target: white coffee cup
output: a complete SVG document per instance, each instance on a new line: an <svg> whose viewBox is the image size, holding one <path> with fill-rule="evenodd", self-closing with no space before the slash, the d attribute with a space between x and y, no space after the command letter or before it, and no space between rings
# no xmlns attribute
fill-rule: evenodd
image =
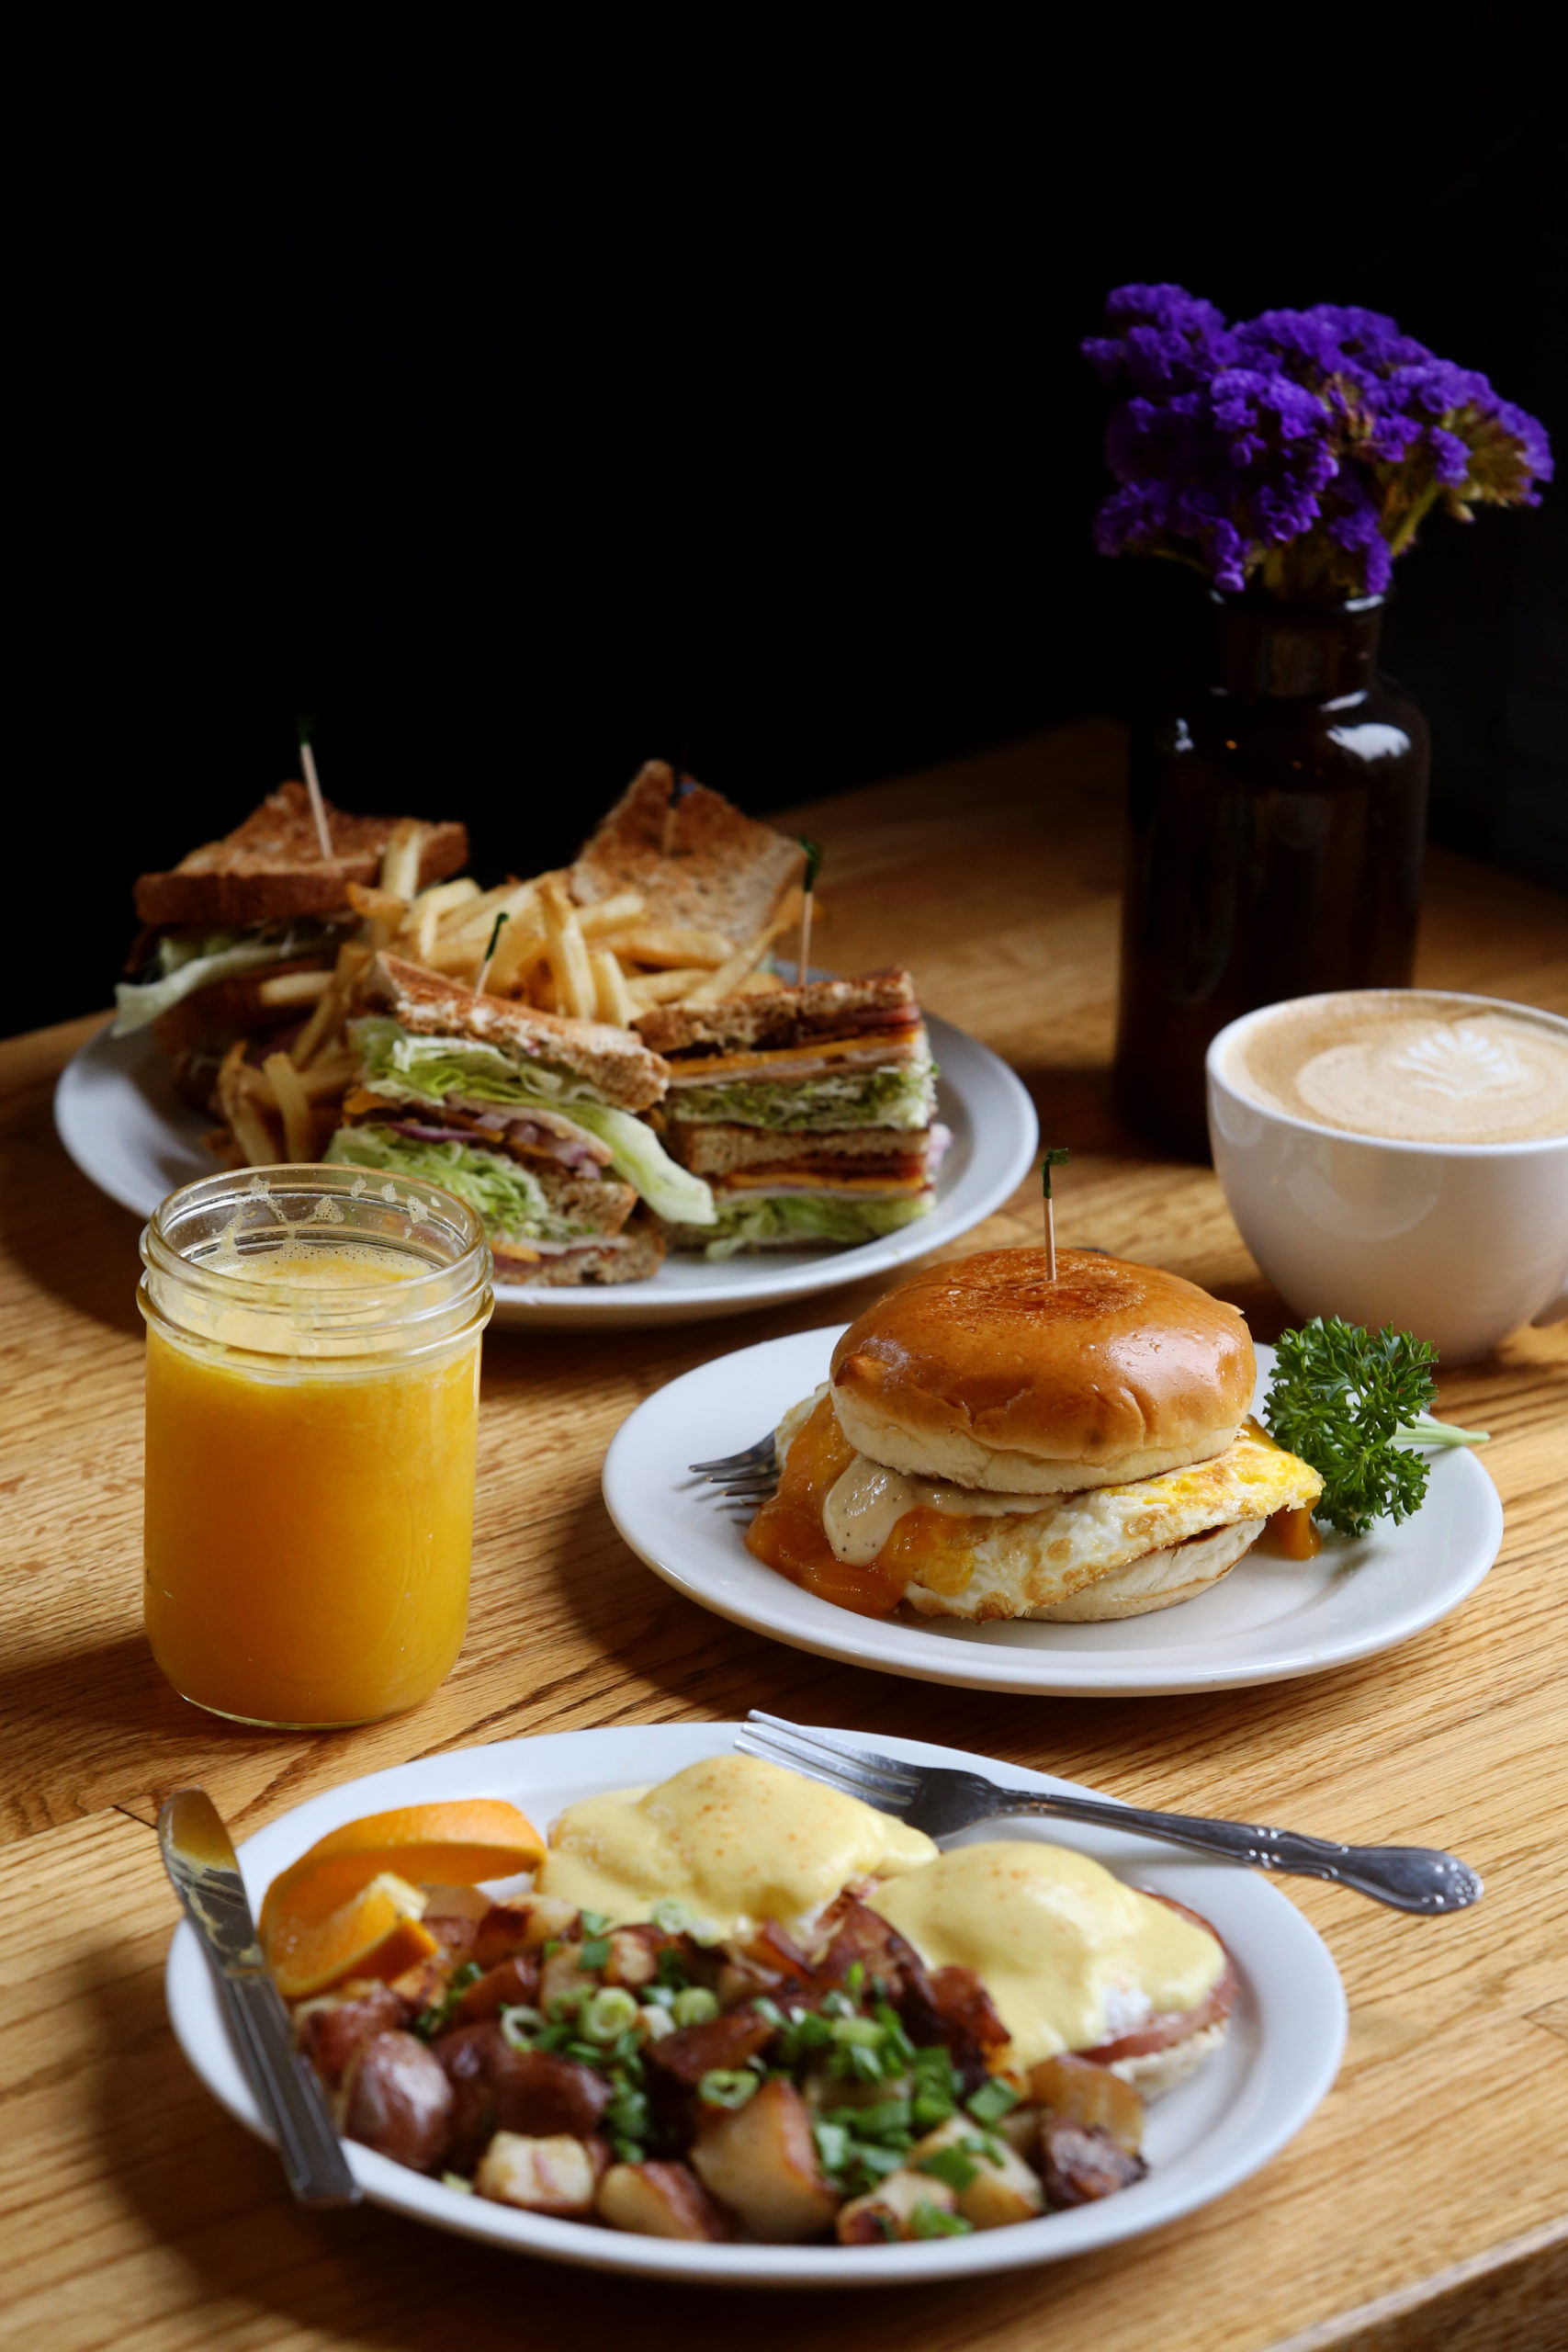
<svg viewBox="0 0 1568 2352"><path fill-rule="evenodd" d="M1568 1135L1511 1142L1460 1143L1397 1140L1314 1123L1259 1100L1237 1072L1236 1048L1250 1030L1293 1007L1275 1004L1244 1015L1213 1039L1207 1056L1209 1124L1215 1168L1242 1238L1272 1284L1302 1319L1334 1314L1371 1329L1389 1324L1436 1343L1445 1363L1474 1359L1527 1321L1551 1322L1568 1316ZM1447 990L1377 991L1387 998L1441 996L1446 1003L1547 1024L1568 1046L1568 1022L1528 1006ZM1330 1009L1335 999L1325 996L1292 1003Z"/></svg>

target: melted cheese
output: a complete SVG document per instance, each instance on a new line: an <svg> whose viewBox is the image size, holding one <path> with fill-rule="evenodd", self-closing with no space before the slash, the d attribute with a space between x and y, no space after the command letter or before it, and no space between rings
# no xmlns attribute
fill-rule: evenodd
<svg viewBox="0 0 1568 2352"><path fill-rule="evenodd" d="M967 1518L1040 1513L1042 1496L1003 1494L962 1487L895 1471L858 1454L831 1487L823 1505L823 1525L837 1559L862 1566L875 1559L890 1537L899 1519L919 1508Z"/></svg>
<svg viewBox="0 0 1568 2352"><path fill-rule="evenodd" d="M815 1040L795 1046L674 1060L670 1064L671 1090L686 1085L704 1085L742 1076L803 1078L818 1071L863 1065L874 1067L916 1059L911 1048L923 1042L923 1029L918 1022L906 1029L885 1030L845 1039Z"/></svg>
<svg viewBox="0 0 1568 2352"><path fill-rule="evenodd" d="M588 1799L569 1808L552 1827L549 1851L536 1882L540 1888L621 1922L648 1919L657 1900L674 1897L722 1936L742 1933L766 1919L787 1924L815 1913L852 1879L897 1874L929 1863L938 1851L927 1837L853 1799L759 1759L730 1754L694 1764L657 1787Z"/></svg>
<svg viewBox="0 0 1568 2352"><path fill-rule="evenodd" d="M957 1964L979 1973L1012 2038L1011 2064L1022 2068L1066 2051L1091 2049L1155 2014L1194 2009L1214 1987L1224 1967L1224 1951L1215 1936L1117 1879L1091 1858L1066 1849L1020 1840L961 1847L876 1890L870 1902L914 1946L931 1969Z"/></svg>

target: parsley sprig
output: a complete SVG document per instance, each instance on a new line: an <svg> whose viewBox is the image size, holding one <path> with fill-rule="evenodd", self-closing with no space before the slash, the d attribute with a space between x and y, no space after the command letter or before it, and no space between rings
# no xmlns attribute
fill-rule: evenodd
<svg viewBox="0 0 1568 2352"><path fill-rule="evenodd" d="M1435 1396L1436 1347L1389 1326L1375 1334L1336 1317L1318 1318L1280 1339L1263 1416L1274 1439L1319 1472L1325 1484L1314 1513L1346 1536L1362 1536L1383 1512L1398 1523L1419 1509L1426 1494L1430 1468L1409 1447L1486 1442L1486 1436L1437 1421L1427 1409Z"/></svg>

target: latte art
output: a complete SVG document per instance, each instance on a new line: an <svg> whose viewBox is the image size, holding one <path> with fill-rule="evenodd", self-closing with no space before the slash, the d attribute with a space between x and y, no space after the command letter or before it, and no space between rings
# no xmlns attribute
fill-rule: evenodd
<svg viewBox="0 0 1568 2352"><path fill-rule="evenodd" d="M1284 1006L1240 1037L1228 1057L1227 1074L1244 1092L1302 1119L1337 1129L1398 1140L1451 1144L1506 1143L1568 1136L1568 1030L1544 1017L1539 1023L1511 1011L1492 1012L1478 1003L1416 991L1357 992Z"/></svg>

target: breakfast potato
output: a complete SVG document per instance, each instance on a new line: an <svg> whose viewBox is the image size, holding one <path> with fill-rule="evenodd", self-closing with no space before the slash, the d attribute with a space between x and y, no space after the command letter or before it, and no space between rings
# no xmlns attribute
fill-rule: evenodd
<svg viewBox="0 0 1568 2352"><path fill-rule="evenodd" d="M532 1894L513 1904L491 1904L479 1920L469 1956L484 1970L516 1953L538 1951L545 1942L565 1934L574 1926L578 1916L575 1905L558 1897Z"/></svg>
<svg viewBox="0 0 1568 2352"><path fill-rule="evenodd" d="M1070 2208L1116 2193L1144 2177L1148 2169L1142 2157L1124 2149L1104 2131L1065 2120L1048 2119L1042 2127L1040 2148L1046 2201L1055 2211Z"/></svg>
<svg viewBox="0 0 1568 2352"><path fill-rule="evenodd" d="M930 2180L919 2169L924 2159L942 2150L957 2150L974 2167L974 2178L964 2186L954 2185L957 2211L977 2230L995 2228L1038 2217L1044 2209L1044 2192L1038 2174L1000 2135L978 2130L970 2119L959 2115L942 2124L917 2143L907 2160L907 2168Z"/></svg>
<svg viewBox="0 0 1568 2352"><path fill-rule="evenodd" d="M729 2220L685 2163L655 2161L610 2165L599 2186L596 2209L600 2219L612 2227L630 2233L692 2241L718 2242L733 2236Z"/></svg>
<svg viewBox="0 0 1568 2352"><path fill-rule="evenodd" d="M848 2245L874 2244L915 2238L914 2217L922 2207L948 2216L958 2212L956 2193L942 2181L901 2167L887 2177L875 2189L845 2204L838 2214L835 2230L840 2243Z"/></svg>
<svg viewBox="0 0 1568 2352"><path fill-rule="evenodd" d="M772 2040L774 2029L769 2021L751 2011L740 2010L725 2013L704 2022L681 2028L665 2039L651 2054L657 2065L682 2085L694 2086L712 2070L733 2070L742 2067Z"/></svg>
<svg viewBox="0 0 1568 2352"><path fill-rule="evenodd" d="M502 2130L494 2134L479 2163L473 2181L476 2193L493 2201L558 2218L586 2219L593 2210L599 2167L594 2151L582 2140L564 2135L530 2137Z"/></svg>
<svg viewBox="0 0 1568 2352"><path fill-rule="evenodd" d="M1133 2086L1105 2067L1066 2053L1042 2061L1031 2069L1028 2078L1028 2100L1045 2111L1047 2120L1061 2120L1104 2132L1122 2148L1135 2156L1141 2149L1145 2116L1144 2102Z"/></svg>
<svg viewBox="0 0 1568 2352"><path fill-rule="evenodd" d="M705 2188L738 2216L748 2236L763 2243L794 2243L814 2236L832 2220L840 2199L820 2170L808 2109L797 2088L784 2078L768 2079L742 2108L716 2114L705 2109L704 2126L690 2160Z"/></svg>
<svg viewBox="0 0 1568 2352"><path fill-rule="evenodd" d="M453 2023L461 2026L498 2017L504 2007L533 2004L538 1988L539 1969L529 1955L512 1955L491 1969L461 1993L453 2014Z"/></svg>
<svg viewBox="0 0 1568 2352"><path fill-rule="evenodd" d="M461 2027L440 2036L431 2050L449 2081L453 2095L452 2160L458 2169L467 2169L497 2130L530 2137L587 2137L594 2132L611 2097L609 2083L590 2066L552 2053L511 2049L493 2019Z"/></svg>
<svg viewBox="0 0 1568 2352"><path fill-rule="evenodd" d="M375 2035L402 2028L408 2012L394 1988L378 1981L358 1981L300 2004L293 2012L297 2042L322 2083L330 2089L337 2088L354 2053Z"/></svg>
<svg viewBox="0 0 1568 2352"><path fill-rule="evenodd" d="M452 2138L453 2090L440 2064L424 2043L403 2030L379 2031L359 2045L344 2075L344 2135L418 2171L428 2171L446 2156Z"/></svg>

